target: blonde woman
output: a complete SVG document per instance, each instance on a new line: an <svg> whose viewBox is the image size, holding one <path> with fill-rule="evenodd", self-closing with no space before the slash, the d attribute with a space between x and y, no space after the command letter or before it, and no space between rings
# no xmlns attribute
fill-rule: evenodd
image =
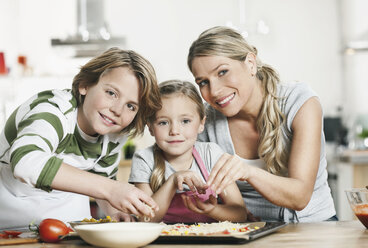
<svg viewBox="0 0 368 248"><path fill-rule="evenodd" d="M217 142L227 153L221 157L211 172L207 185L220 194L229 183L237 181L247 207L253 215L266 221L309 222L328 220L336 220L334 204L327 181L327 177L324 135L322 129L322 111L320 102L316 94L305 83L280 84L279 76L273 68L261 62L257 55L256 48L248 44L238 32L226 27L215 27L204 31L190 47L188 58L188 65L200 89L201 95L208 104L205 131L199 135L199 140Z"/></svg>
<svg viewBox="0 0 368 248"><path fill-rule="evenodd" d="M129 181L149 195L159 204L159 210L150 221L155 222L175 223L180 222L210 222L227 220L237 222L244 222L246 218L246 209L239 190L234 182L227 185L226 194L221 193L218 199L212 191L205 189L205 183L212 168L223 152L217 144L208 142L197 142L197 134L203 131L205 120L205 114L202 100L194 84L185 81L171 80L159 84L162 103L162 109L156 112L153 119L149 121L149 129L156 141L155 145L136 152L133 157L131 174Z"/></svg>

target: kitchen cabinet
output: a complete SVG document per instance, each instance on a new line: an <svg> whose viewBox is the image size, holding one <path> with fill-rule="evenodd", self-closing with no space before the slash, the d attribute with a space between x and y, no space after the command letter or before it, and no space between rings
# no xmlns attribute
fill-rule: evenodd
<svg viewBox="0 0 368 248"><path fill-rule="evenodd" d="M350 163L352 167L353 175L353 180L352 187L357 188L363 188L367 186L368 186L368 150L356 151L347 150L342 154L341 159L343 161Z"/></svg>
<svg viewBox="0 0 368 248"><path fill-rule="evenodd" d="M123 160L125 159L121 160L119 164L119 168L117 174L117 180L125 182L128 182L129 177L131 169L131 160Z"/></svg>
<svg viewBox="0 0 368 248"><path fill-rule="evenodd" d="M336 194L334 197L336 209L340 220L349 220L356 219L346 197L345 190L351 188L365 188L368 184L368 151L359 151L345 150L340 154L339 159L335 164L337 177L337 185Z"/></svg>

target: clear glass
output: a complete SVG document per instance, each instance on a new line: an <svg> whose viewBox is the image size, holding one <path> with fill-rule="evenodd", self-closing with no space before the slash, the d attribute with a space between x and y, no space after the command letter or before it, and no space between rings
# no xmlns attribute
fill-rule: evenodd
<svg viewBox="0 0 368 248"><path fill-rule="evenodd" d="M352 188L354 189L345 190L348 200L352 209L356 216L364 226L368 229L368 189L364 188Z"/></svg>

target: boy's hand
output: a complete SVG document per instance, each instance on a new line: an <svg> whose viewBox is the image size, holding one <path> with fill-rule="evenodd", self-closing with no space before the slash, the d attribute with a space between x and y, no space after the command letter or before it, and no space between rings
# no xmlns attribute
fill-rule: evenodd
<svg viewBox="0 0 368 248"><path fill-rule="evenodd" d="M112 220L119 222L136 222L136 218L132 215L122 212L117 212L111 215Z"/></svg>
<svg viewBox="0 0 368 248"><path fill-rule="evenodd" d="M153 199L141 190L134 186L128 183L119 182L114 180L115 185L110 192L108 199L107 199L113 207L125 213L129 214L133 214L137 216L145 216L154 217L154 212L158 210L158 206Z"/></svg>

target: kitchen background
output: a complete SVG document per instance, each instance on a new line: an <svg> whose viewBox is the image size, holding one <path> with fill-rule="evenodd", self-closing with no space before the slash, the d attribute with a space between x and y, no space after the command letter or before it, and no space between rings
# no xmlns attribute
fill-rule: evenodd
<svg viewBox="0 0 368 248"><path fill-rule="evenodd" d="M368 103L368 73L366 69L368 65L368 1L363 0L198 0L8 0L0 0L0 128L3 128L6 119L19 104L40 90L55 88L70 88L73 76L78 72L79 67L106 48L112 46L135 50L151 61L155 68L159 81L177 78L194 81L186 65L186 57L191 43L201 32L210 27L218 25L227 25L240 30L250 43L256 46L263 62L273 65L279 72L283 81L302 81L308 83L320 97L324 112L326 137L328 141L329 175L332 191L338 213L339 219L351 219L353 216L344 194L344 189L357 186L356 182L368 184L368 177L361 176L362 172L357 172L355 168L367 170L368 159L356 163L350 159L341 160L340 156L346 149L363 150L368 147ZM133 141L138 149L152 144L153 140L147 132L144 136ZM356 174L360 174L361 178L356 180Z"/></svg>

